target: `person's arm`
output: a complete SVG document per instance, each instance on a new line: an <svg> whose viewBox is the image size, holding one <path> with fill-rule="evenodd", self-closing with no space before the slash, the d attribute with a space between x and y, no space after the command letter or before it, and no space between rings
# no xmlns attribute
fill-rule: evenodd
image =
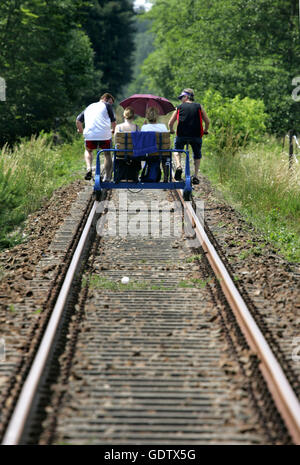
<svg viewBox="0 0 300 465"><path fill-rule="evenodd" d="M173 126L177 118L177 110L175 110L172 115L168 123L168 125L170 132L171 133L173 134L174 133Z"/></svg>
<svg viewBox="0 0 300 465"><path fill-rule="evenodd" d="M116 121L112 122L111 123L111 132L114 134L117 123L116 125Z"/></svg>
<svg viewBox="0 0 300 465"><path fill-rule="evenodd" d="M202 108L201 107L201 111L203 119L205 123L204 133L207 133L208 132L209 124L210 126L210 121L204 109Z"/></svg>
<svg viewBox="0 0 300 465"><path fill-rule="evenodd" d="M77 116L76 121L77 132L82 134L83 132L84 115L84 112L81 113Z"/></svg>
<svg viewBox="0 0 300 465"><path fill-rule="evenodd" d="M81 134L83 133L83 127L82 123L78 120L76 120L77 132Z"/></svg>
<svg viewBox="0 0 300 465"><path fill-rule="evenodd" d="M108 115L111 121L111 132L114 134L117 123L116 122L116 118L113 109L112 105L110 103L104 102L106 106L108 114Z"/></svg>

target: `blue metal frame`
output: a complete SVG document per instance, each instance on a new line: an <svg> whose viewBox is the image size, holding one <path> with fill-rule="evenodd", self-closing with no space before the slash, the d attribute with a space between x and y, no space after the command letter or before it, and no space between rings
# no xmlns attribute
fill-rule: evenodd
<svg viewBox="0 0 300 465"><path fill-rule="evenodd" d="M192 194L192 188L190 170L188 145L185 150L169 149L167 151L171 153L170 162L170 170L169 176L171 175L172 157L173 152L186 153L185 174L185 181L153 182L137 182L123 181L116 183L114 181L104 182L101 179L100 156L102 152L114 152L113 165L113 172L115 175L115 166L116 156L118 152L128 152L132 153L132 150L120 149L102 149L97 151L96 166L95 178L94 191L100 193L101 189L177 189L183 189L185 194ZM137 157L142 161L147 160L148 155L141 157ZM166 153L167 150L157 150L158 153ZM137 158L131 156L130 158ZM126 154L124 158L126 159Z"/></svg>

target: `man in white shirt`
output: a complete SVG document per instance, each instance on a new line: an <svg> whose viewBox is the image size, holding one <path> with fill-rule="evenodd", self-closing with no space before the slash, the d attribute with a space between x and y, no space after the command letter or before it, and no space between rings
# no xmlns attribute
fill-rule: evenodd
<svg viewBox="0 0 300 465"><path fill-rule="evenodd" d="M93 150L100 148L105 149L111 148L112 135L114 132L116 125L116 120L112 105L114 102L114 97L108 93L104 93L101 97L99 102L93 103L77 116L76 120L77 132L84 134L85 146L85 151L84 155L86 163L87 171L84 179L89 180L92 178L92 172ZM104 152L105 156L104 166L105 174L105 180L110 180L112 172L112 163L111 152Z"/></svg>

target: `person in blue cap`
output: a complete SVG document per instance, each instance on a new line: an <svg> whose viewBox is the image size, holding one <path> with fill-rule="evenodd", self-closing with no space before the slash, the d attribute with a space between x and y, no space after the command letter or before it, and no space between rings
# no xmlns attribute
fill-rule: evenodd
<svg viewBox="0 0 300 465"><path fill-rule="evenodd" d="M186 144L190 144L193 150L194 166L194 176L192 176L192 184L199 184L198 173L200 165L200 161L202 156L201 150L202 146L202 138L204 134L208 134L208 130L210 121L203 107L198 103L194 102L194 94L193 90L189 88L185 88L177 99L181 100L181 104L174 111L168 124L170 133L174 134L173 125L177 120L177 127L175 143L175 149L182 150ZM181 154L175 152L174 155L176 165L175 180L180 182L182 174ZM204 122L204 129L203 126L203 120Z"/></svg>

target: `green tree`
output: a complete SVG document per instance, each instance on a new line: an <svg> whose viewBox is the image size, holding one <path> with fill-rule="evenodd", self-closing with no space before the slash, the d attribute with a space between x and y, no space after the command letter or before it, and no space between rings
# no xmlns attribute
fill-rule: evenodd
<svg viewBox="0 0 300 465"><path fill-rule="evenodd" d="M186 86L193 87L200 96L209 88L216 89L226 96L233 97L238 94L242 97L260 98L264 101L269 117L269 125L272 130L280 133L300 123L300 117L297 105L291 98L292 86L292 79L299 74L300 57L298 0L207 0L204 5L203 0L168 0L157 0L147 16L152 20L152 28L155 38L155 50L145 62L142 71L148 86L170 98Z"/></svg>
<svg viewBox="0 0 300 465"><path fill-rule="evenodd" d="M132 94L137 93L151 93L151 89L146 86L144 77L141 74L141 66L150 53L154 51L153 42L153 35L150 30L150 22L144 19L142 15L143 9L141 9L141 12L137 14L136 19L136 33L134 39L135 44L133 58L133 79L131 83L126 86L123 90L122 98L125 98Z"/></svg>
<svg viewBox="0 0 300 465"><path fill-rule="evenodd" d="M134 32L135 34L133 2L129 0L92 0L90 4L86 6L81 10L82 22L83 27L91 40L93 49L95 53L94 62L96 70L100 70L102 74L102 88L116 95L120 94L122 86L126 85L131 80L132 74L132 55L134 48ZM99 92L93 97L99 99Z"/></svg>
<svg viewBox="0 0 300 465"><path fill-rule="evenodd" d="M82 0L54 0L50 1L42 0L3 0L0 4L0 75L6 80L7 90L7 101L0 104L0 145L6 142L14 142L18 137L38 133L42 128L47 130L52 127L54 119L64 115L73 108L74 101L78 100L75 89L82 88L83 79L87 86L92 83L93 69L93 53L87 37L80 31L76 22L77 9L82 6ZM77 94L82 98L81 89Z"/></svg>

